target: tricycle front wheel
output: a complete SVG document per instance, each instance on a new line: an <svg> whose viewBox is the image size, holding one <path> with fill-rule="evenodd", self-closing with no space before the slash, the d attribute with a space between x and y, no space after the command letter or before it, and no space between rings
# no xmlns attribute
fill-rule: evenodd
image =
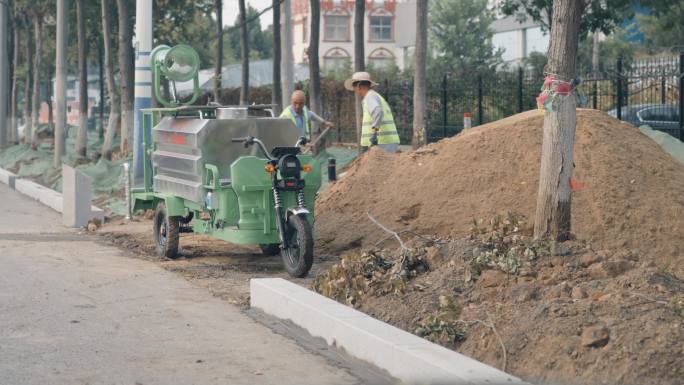
<svg viewBox="0 0 684 385"><path fill-rule="evenodd" d="M292 215L287 219L286 237L287 235L290 247L283 249L281 253L285 269L292 277L301 278L307 275L313 264L313 245L314 245L311 227L309 223L304 217L296 215Z"/></svg>

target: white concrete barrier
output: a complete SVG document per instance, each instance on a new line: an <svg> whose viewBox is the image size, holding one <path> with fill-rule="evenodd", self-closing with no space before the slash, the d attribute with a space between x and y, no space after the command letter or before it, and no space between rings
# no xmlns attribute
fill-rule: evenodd
<svg viewBox="0 0 684 385"><path fill-rule="evenodd" d="M0 181L6 183L3 175L8 175L13 184L7 183L16 190L21 193L40 202L58 212L63 213L63 199L62 194L46 187L26 179L22 179L11 173L4 170L0 169ZM105 215L103 210L90 204L90 212L87 219L97 219L104 221Z"/></svg>
<svg viewBox="0 0 684 385"><path fill-rule="evenodd" d="M23 194L36 200L59 212L62 212L62 198L60 193L26 179L17 179L15 182L15 189Z"/></svg>
<svg viewBox="0 0 684 385"><path fill-rule="evenodd" d="M0 182L7 184L10 188L14 188L14 184L17 177L15 174L9 171L0 168Z"/></svg>
<svg viewBox="0 0 684 385"><path fill-rule="evenodd" d="M493 385L506 384L527 384L521 380L497 369L392 326L293 283L279 278L250 279L250 298L251 306L273 316L291 321L308 331L311 335L325 339L327 343L343 349L353 356L371 363L385 370L398 379L408 384L434 385L483 384Z"/></svg>
<svg viewBox="0 0 684 385"><path fill-rule="evenodd" d="M68 227L79 227L87 225L89 220L92 219L91 201L92 197L92 178L76 169L63 163L62 168L62 184L63 188L62 197L62 216L63 224Z"/></svg>

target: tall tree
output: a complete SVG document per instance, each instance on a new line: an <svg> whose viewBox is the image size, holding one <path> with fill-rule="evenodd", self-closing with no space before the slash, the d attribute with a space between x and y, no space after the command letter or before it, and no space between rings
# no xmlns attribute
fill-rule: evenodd
<svg viewBox="0 0 684 385"><path fill-rule="evenodd" d="M103 31L104 53L104 62L107 85L107 92L109 100L110 111L102 149L102 155L106 160L111 160L112 156L112 150L116 132L120 119L120 100L116 88L114 76L111 31L111 25L109 17L108 0L101 0L102 27Z"/></svg>
<svg viewBox="0 0 684 385"><path fill-rule="evenodd" d="M354 57L355 61L354 66L356 72L365 71L364 35L365 5L365 0L355 0L354 27ZM361 154L362 150L361 144L362 118L362 100L356 95L355 105L356 117L358 153Z"/></svg>
<svg viewBox="0 0 684 385"><path fill-rule="evenodd" d="M245 18L247 22L246 27L248 39L249 55L251 59L259 60L263 59L270 58L272 54L272 40L271 36L272 32L268 30L262 30L260 19L259 17L265 10L259 11L246 3L246 14ZM233 26L228 29L229 39L229 43L233 52L239 52L241 48L241 35L237 33L242 24L240 15L239 14ZM270 6L265 9L272 9Z"/></svg>
<svg viewBox="0 0 684 385"><path fill-rule="evenodd" d="M311 110L320 112L322 107L320 70L319 59L320 13L320 2L317 0L310 0L310 39L308 52L310 79L309 99ZM315 139L313 133L320 134L320 125L315 124L316 128L312 127L312 131L311 140ZM320 148L325 145L318 143L314 149L314 154L317 154Z"/></svg>
<svg viewBox="0 0 684 385"><path fill-rule="evenodd" d="M574 94L569 90L576 73L576 60L580 30L580 20L587 0L553 0L554 12L552 20L549 46L547 54L549 61L547 65L550 84L552 95L552 108L545 111L539 187L537 199L534 232L536 238L552 237L556 240L562 241L569 239L571 228L571 193L570 180L573 169L573 153L576 125L576 104Z"/></svg>
<svg viewBox="0 0 684 385"><path fill-rule="evenodd" d="M583 8L583 12L580 22L580 34L585 37L588 32L599 30L606 34L612 31L624 20L633 17L634 13L632 7L635 2L632 0L577 0ZM556 8L554 0L504 0L500 2L500 10L507 15L514 15L518 20L523 21L529 17L541 24L543 29L547 30L552 29L552 18ZM655 0L668 2L671 0ZM641 0L644 1L654 1L652 0Z"/></svg>
<svg viewBox="0 0 684 385"><path fill-rule="evenodd" d="M684 26L682 22L684 19L684 0L642 0L642 2L652 10L650 15L637 16L640 24L640 29L644 32L646 39L646 44L652 49L670 51L684 50Z"/></svg>
<svg viewBox="0 0 684 385"><path fill-rule="evenodd" d="M10 19L9 10L9 3L3 2L0 6L0 40L0 49L3 53L3 57L0 57L0 90L1 94L0 99L0 148L7 146L9 134L10 120L8 116L8 108L10 104L10 94L9 79L10 72L10 47L8 43L11 43L11 39L9 39L8 33L10 33L9 23Z"/></svg>
<svg viewBox="0 0 684 385"><path fill-rule="evenodd" d="M34 40L32 36L32 26L30 23L28 18L25 18L26 46L25 44L24 54L25 58L24 61L26 69L24 88L24 140L23 138L24 143L31 143L33 128L33 121L31 117L32 105L31 101L32 89L33 67L33 44Z"/></svg>
<svg viewBox="0 0 684 385"><path fill-rule="evenodd" d="M432 58L431 67L438 73L446 72L455 74L455 79L471 76L473 72L492 68L501 63L501 51L494 48L492 41L493 33L491 29L491 24L495 19L494 13L488 9L488 0L435 0L430 10L430 23L429 28L430 42L434 49L439 54Z"/></svg>
<svg viewBox="0 0 684 385"><path fill-rule="evenodd" d="M86 18L85 0L76 0L77 12L78 53L78 77L79 87L78 91L79 107L79 123L75 145L76 154L81 157L86 157L87 139L88 100L87 85L88 87L87 71L87 49L85 20Z"/></svg>
<svg viewBox="0 0 684 385"><path fill-rule="evenodd" d="M190 1L186 0L154 0L154 36L155 44L165 44L171 46L183 43L193 47L199 55L202 68L212 67L215 63L215 58L217 40L206 36L215 36L217 25L215 0ZM223 46L223 51L224 58L231 53ZM224 29L223 36L228 35Z"/></svg>
<svg viewBox="0 0 684 385"><path fill-rule="evenodd" d="M34 31L34 39L36 46L36 55L34 55L33 68L33 88L32 92L31 135L30 139L32 148L37 148L38 142L38 136L40 109L40 97L41 67L42 63L41 63L43 40L43 15L41 9L35 8L32 17L32 22Z"/></svg>
<svg viewBox="0 0 684 385"><path fill-rule="evenodd" d="M220 97L221 77L222 70L223 48L223 39L222 4L222 0L215 0L216 24L216 56L215 60L214 83L214 102L220 103L219 95Z"/></svg>
<svg viewBox="0 0 684 385"><path fill-rule="evenodd" d="M68 31L68 0L57 0L56 51L56 83L55 92L56 114L55 139L55 150L53 164L54 168L60 168L63 155L65 154L65 138L67 126L67 102L66 98L67 76L67 53Z"/></svg>
<svg viewBox="0 0 684 385"><path fill-rule="evenodd" d="M13 4L14 11L13 36L13 69L11 91L10 113L11 119L10 124L9 139L11 143L15 144L19 141L18 132L18 105L19 83L20 74L19 72L20 46L21 39L20 38L20 31L21 25L20 20L17 16L16 8L16 4Z"/></svg>
<svg viewBox="0 0 684 385"><path fill-rule="evenodd" d="M120 81L120 92L122 105L121 126L121 144L120 148L123 156L127 156L131 149L131 144L133 131L134 117L133 105L134 99L133 76L134 72L133 49L132 44L133 26L129 11L130 5L130 1L126 0L117 0L117 6L119 26L119 59Z"/></svg>
<svg viewBox="0 0 684 385"><path fill-rule="evenodd" d="M240 28L241 50L241 61L242 65L241 78L240 105L245 105L249 103L249 51L246 16L245 0L239 0L239 12Z"/></svg>
<svg viewBox="0 0 684 385"><path fill-rule="evenodd" d="M427 144L426 111L427 96L426 77L427 43L427 28L428 0L417 1L416 18L416 25L415 68L413 98L413 132L412 145L414 149Z"/></svg>
<svg viewBox="0 0 684 385"><path fill-rule="evenodd" d="M283 0L272 0L273 16L273 48L272 46L273 54L273 70L272 68L273 76L272 82L273 84L272 100L271 102L274 106L275 113L279 114L281 110L282 95L281 78L281 74L280 70L281 64L281 43L280 8L280 4Z"/></svg>
<svg viewBox="0 0 684 385"><path fill-rule="evenodd" d="M99 90L98 127L98 139L104 139L104 101L105 97L104 84L104 52L101 44L97 44L98 62L98 86Z"/></svg>

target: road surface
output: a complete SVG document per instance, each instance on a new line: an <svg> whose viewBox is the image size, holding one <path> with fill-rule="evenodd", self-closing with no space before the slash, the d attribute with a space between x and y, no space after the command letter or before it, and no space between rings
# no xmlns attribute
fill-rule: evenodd
<svg viewBox="0 0 684 385"><path fill-rule="evenodd" d="M195 286L178 275L163 269L152 262L126 257L120 250L104 244L96 237L82 235L62 227L57 213L0 184L0 333L0 384L128 384L132 385L169 384L355 384L374 382L367 377L367 370L317 354L288 338L276 333L226 302L211 296L207 290Z"/></svg>

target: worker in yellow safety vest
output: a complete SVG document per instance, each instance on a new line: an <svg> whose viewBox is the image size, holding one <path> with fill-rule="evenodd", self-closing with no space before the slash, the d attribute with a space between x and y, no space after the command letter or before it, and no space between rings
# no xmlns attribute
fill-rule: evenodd
<svg viewBox="0 0 684 385"><path fill-rule="evenodd" d="M304 136L311 139L311 121L322 123L326 128L334 126L331 122L327 121L306 107L306 98L305 93L301 90L295 90L291 97L291 105L285 107L280 116L280 118L289 118L297 127L301 136Z"/></svg>
<svg viewBox="0 0 684 385"><path fill-rule="evenodd" d="M371 88L378 84L371 80L370 74L366 72L357 72L352 75L352 78L346 80L344 84L345 88L350 91L354 91L357 96L362 99L363 116L362 121L361 146L368 147L375 145L388 152L397 152L400 141L390 106L382 96Z"/></svg>

